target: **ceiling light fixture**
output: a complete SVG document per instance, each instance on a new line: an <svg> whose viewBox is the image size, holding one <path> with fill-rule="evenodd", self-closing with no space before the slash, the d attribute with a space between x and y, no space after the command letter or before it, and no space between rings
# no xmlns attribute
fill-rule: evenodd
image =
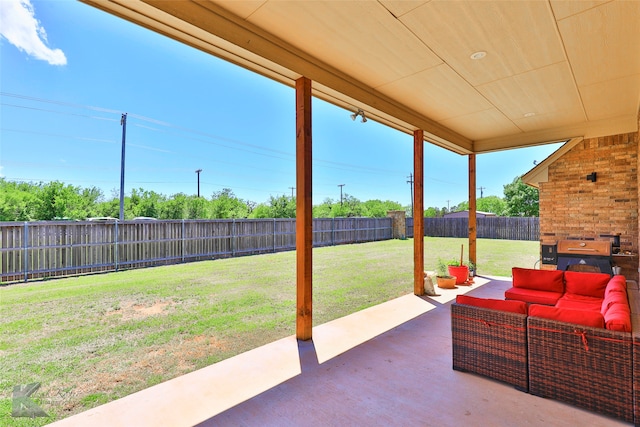
<svg viewBox="0 0 640 427"><path fill-rule="evenodd" d="M525 113L524 116L525 118L532 117L536 115L536 113L532 112L527 112L529 113Z"/></svg>
<svg viewBox="0 0 640 427"><path fill-rule="evenodd" d="M355 119L359 116L361 116L361 122L364 123L368 120L367 119L363 110L362 109L358 109L356 113L351 114L351 119L355 121Z"/></svg>
<svg viewBox="0 0 640 427"><path fill-rule="evenodd" d="M470 55L470 58L473 60L478 60L484 58L487 54L487 52L483 51L477 51Z"/></svg>

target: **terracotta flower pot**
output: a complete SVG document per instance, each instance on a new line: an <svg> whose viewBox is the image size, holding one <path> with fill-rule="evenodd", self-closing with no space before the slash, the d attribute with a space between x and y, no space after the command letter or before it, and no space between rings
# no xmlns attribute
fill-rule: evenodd
<svg viewBox="0 0 640 427"><path fill-rule="evenodd" d="M469 274L468 266L448 266L449 275L456 277L456 284L458 285L467 282Z"/></svg>
<svg viewBox="0 0 640 427"><path fill-rule="evenodd" d="M456 278L454 277L438 276L436 277L437 281L437 285L439 288L448 289L453 289L457 286L455 286L456 282Z"/></svg>

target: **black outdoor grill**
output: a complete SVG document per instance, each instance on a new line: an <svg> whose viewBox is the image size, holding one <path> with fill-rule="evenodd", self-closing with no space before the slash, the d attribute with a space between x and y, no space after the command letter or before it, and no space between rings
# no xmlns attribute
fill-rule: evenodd
<svg viewBox="0 0 640 427"><path fill-rule="evenodd" d="M557 269L562 270L592 272L600 272L612 275L612 245L611 241L597 240L560 240L557 246Z"/></svg>

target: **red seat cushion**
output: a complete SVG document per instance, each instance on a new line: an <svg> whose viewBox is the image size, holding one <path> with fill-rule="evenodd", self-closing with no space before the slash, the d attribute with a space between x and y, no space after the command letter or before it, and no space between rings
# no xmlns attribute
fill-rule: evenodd
<svg viewBox="0 0 640 427"><path fill-rule="evenodd" d="M558 301L554 307L563 308L596 311L601 312L603 300L602 299L588 296L572 294L564 294Z"/></svg>
<svg viewBox="0 0 640 427"><path fill-rule="evenodd" d="M566 289L566 293L595 297L603 300L606 287L611 279L611 276L605 273L599 273L579 272L567 271L564 273Z"/></svg>
<svg viewBox="0 0 640 427"><path fill-rule="evenodd" d="M505 291L505 298L511 300L516 300L534 304L555 305L562 294L561 292L552 292L540 290L521 288L513 287Z"/></svg>
<svg viewBox="0 0 640 427"><path fill-rule="evenodd" d="M455 301L459 304L469 305L484 308L509 312L523 314L527 314L527 303L520 301L508 301L496 299L480 298L464 295L458 295Z"/></svg>
<svg viewBox="0 0 640 427"><path fill-rule="evenodd" d="M582 310L576 310L539 305L534 304L529 306L528 314L532 317L539 317L552 320L556 320L562 322L577 324L590 327L603 328L605 327L605 322L603 316L598 312Z"/></svg>
<svg viewBox="0 0 640 427"><path fill-rule="evenodd" d="M538 270L514 267L512 269L513 287L555 292L563 293L564 291L563 270Z"/></svg>

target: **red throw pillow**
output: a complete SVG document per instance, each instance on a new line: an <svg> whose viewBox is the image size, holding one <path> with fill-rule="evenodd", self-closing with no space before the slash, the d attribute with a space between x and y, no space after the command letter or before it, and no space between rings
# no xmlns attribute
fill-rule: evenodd
<svg viewBox="0 0 640 427"><path fill-rule="evenodd" d="M457 303L467 305L484 308L509 312L521 314L527 314L527 303L520 301L505 300L480 298L464 295L459 295L455 298Z"/></svg>
<svg viewBox="0 0 640 427"><path fill-rule="evenodd" d="M564 322L599 328L605 328L605 322L603 316L599 312L582 310L566 309L534 304L529 306L528 313L530 317L537 317Z"/></svg>
<svg viewBox="0 0 640 427"><path fill-rule="evenodd" d="M608 310L612 305L617 304L623 304L628 306L628 301L626 293L618 292L611 292L606 295L602 303L601 312L604 316Z"/></svg>
<svg viewBox="0 0 640 427"><path fill-rule="evenodd" d="M566 293L575 294L600 298L604 298L605 289L611 278L611 276L605 273L575 272L573 271L565 271L564 275L566 287Z"/></svg>
<svg viewBox="0 0 640 427"><path fill-rule="evenodd" d="M564 291L563 270L540 270L512 267L513 285L515 287L563 293Z"/></svg>
<svg viewBox="0 0 640 427"><path fill-rule="evenodd" d="M627 304L613 304L607 311L604 318L606 329L615 331L626 332L631 332L631 322L630 311Z"/></svg>
<svg viewBox="0 0 640 427"><path fill-rule="evenodd" d="M613 284L609 283L606 288L605 290L605 294L604 295L606 299L608 295L620 293L626 295L626 288L619 284Z"/></svg>
<svg viewBox="0 0 640 427"><path fill-rule="evenodd" d="M624 292L626 295L626 280L623 276L617 275L612 277L606 287L605 294L605 299L609 293L616 292Z"/></svg>

